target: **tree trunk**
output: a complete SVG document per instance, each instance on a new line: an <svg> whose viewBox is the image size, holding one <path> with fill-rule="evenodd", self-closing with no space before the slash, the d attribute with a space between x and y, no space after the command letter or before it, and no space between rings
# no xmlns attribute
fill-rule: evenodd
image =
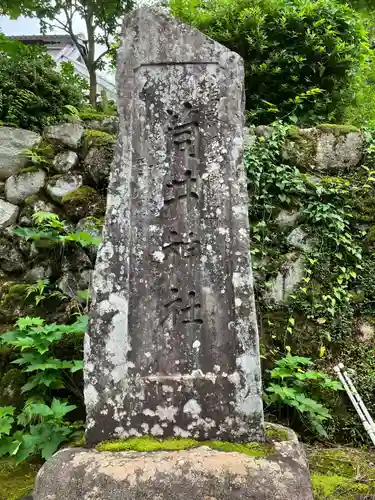
<svg viewBox="0 0 375 500"><path fill-rule="evenodd" d="M96 107L97 103L97 78L95 68L94 70L90 69L89 71L90 79L90 91L89 98L90 104L94 107Z"/></svg>

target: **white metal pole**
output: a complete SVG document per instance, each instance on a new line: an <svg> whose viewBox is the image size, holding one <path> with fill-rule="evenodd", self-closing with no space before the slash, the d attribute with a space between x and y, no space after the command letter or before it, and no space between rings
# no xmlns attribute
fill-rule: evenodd
<svg viewBox="0 0 375 500"><path fill-rule="evenodd" d="M368 434L374 446L375 446L375 435L370 425L355 398L349 387L345 378L341 372L339 366L335 366L333 371L335 371L350 399L360 418L364 428Z"/></svg>
<svg viewBox="0 0 375 500"><path fill-rule="evenodd" d="M342 373L346 380L349 387L357 401L364 415L372 428L372 429L375 434L375 424L362 399L347 372L344 367L343 363L339 363L338 367L339 367Z"/></svg>

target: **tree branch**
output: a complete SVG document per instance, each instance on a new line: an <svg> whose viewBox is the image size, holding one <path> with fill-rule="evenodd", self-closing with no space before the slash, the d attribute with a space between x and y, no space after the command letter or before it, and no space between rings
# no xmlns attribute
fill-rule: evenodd
<svg viewBox="0 0 375 500"><path fill-rule="evenodd" d="M100 61L113 49L110 47L108 47L103 53L98 56L94 62L95 66L97 66Z"/></svg>
<svg viewBox="0 0 375 500"><path fill-rule="evenodd" d="M80 54L85 63L86 67L88 68L89 61L86 53L74 32L72 24L72 17L70 17L67 9L64 5L63 8L67 21L66 32L70 35Z"/></svg>

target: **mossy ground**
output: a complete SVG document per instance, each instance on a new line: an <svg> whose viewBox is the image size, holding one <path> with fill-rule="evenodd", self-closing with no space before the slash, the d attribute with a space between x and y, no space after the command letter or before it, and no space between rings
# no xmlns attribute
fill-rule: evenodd
<svg viewBox="0 0 375 500"><path fill-rule="evenodd" d="M0 500L17 500L28 494L32 493L37 472L41 465L25 463L17 466L13 459L0 459Z"/></svg>
<svg viewBox="0 0 375 500"><path fill-rule="evenodd" d="M316 447L306 447L306 453L308 458L314 491L315 498L318 500L355 500L358 498L365 498L369 495L375 495L375 453L365 449L337 448L327 449Z"/></svg>

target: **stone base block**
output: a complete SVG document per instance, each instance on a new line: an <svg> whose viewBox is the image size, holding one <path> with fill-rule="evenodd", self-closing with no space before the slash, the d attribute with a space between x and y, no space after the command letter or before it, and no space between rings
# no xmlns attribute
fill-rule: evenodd
<svg viewBox="0 0 375 500"><path fill-rule="evenodd" d="M274 444L274 450L266 457L262 458L250 456L242 453L217 451L205 446L186 450L151 452L102 452L80 448L61 450L43 466L37 477L34 500L278 500L312 500L313 498L308 466L304 454L295 438Z"/></svg>

